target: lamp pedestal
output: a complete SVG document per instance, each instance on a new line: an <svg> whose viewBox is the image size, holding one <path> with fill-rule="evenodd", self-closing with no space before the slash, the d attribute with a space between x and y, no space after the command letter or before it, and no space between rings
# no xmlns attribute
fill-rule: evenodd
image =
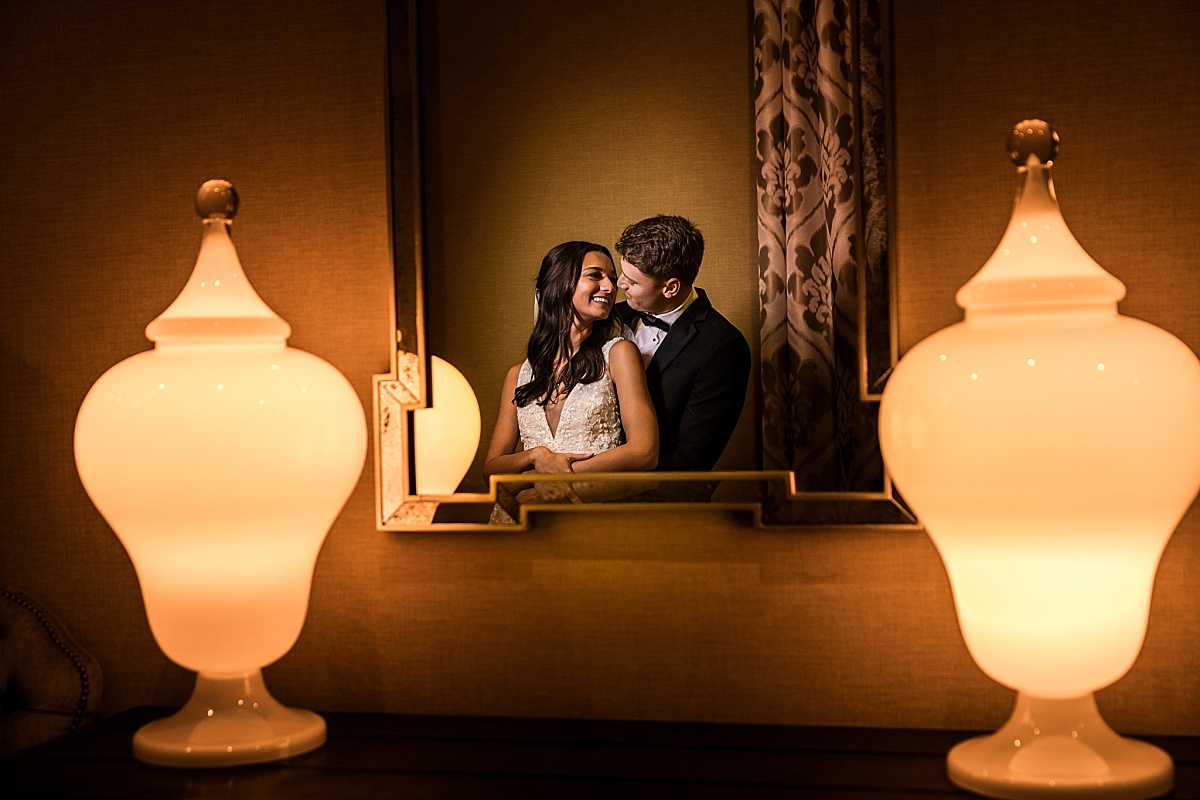
<svg viewBox="0 0 1200 800"><path fill-rule="evenodd" d="M184 767L231 766L267 762L299 755L320 747L326 740L325 721L314 712L282 706L267 690L260 669L239 675L223 676L198 673L191 699L176 714L144 725L133 736L133 754L142 761L163 766Z"/></svg>
<svg viewBox="0 0 1200 800"><path fill-rule="evenodd" d="M953 748L948 755L948 776L958 786L985 796L1015 800L1032 797L1095 798L1130 800L1154 797L1169 792L1175 775L1170 757L1156 746L1117 735L1101 717L1092 694L1070 699L1042 699L1019 693L1013 715L997 733L964 741Z"/></svg>

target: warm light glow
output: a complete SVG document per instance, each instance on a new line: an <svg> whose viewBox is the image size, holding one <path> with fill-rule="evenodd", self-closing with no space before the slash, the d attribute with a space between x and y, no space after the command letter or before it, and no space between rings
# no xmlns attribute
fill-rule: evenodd
<svg viewBox="0 0 1200 800"><path fill-rule="evenodd" d="M246 281L227 229L237 197L225 182L212 182L229 202L226 217L209 216L194 273L178 299L146 329L156 347L116 364L91 387L78 413L75 435L76 463L84 488L130 555L141 586L151 630L168 658L200 674L194 699L175 717L148 725L135 736L135 755L157 763L203 765L271 760L307 750L324 740L324 723L314 715L280 707L263 687L257 670L283 656L296 641L306 616L312 573L322 541L360 477L366 453L366 421L355 390L336 369L315 356L286 346L290 327L266 306ZM243 702L249 695L269 710L255 718ZM188 714L212 720L199 725Z"/></svg>
<svg viewBox="0 0 1200 800"><path fill-rule="evenodd" d="M1125 288L1083 252L1060 215L1050 179L1050 166L1017 142L1022 186L1007 232L989 261L957 295L966 320L929 336L903 357L890 378L880 408L881 447L889 473L924 525L946 564L964 638L973 658L990 677L1023 693L1019 709L1065 719L1052 702L1069 702L1073 714L1093 715L1091 728L1108 730L1086 697L1124 676L1137 657L1145 633L1155 572L1165 545L1200 488L1200 363L1183 342L1154 326L1116 313ZM1170 786L1170 761L1146 746L1104 733L1103 756L1067 741L1069 727L1044 724L1023 738L1010 735L1024 723L1017 714L996 741L973 740L950 754L951 777L965 787L999 797L1053 796L1055 787L1095 788L1090 762L1096 758L1106 775L1136 743L1140 767L1105 778L1105 797L1148 797ZM1052 136L1030 124L1026 136ZM1043 760L1027 755L1033 744Z"/></svg>
<svg viewBox="0 0 1200 800"><path fill-rule="evenodd" d="M417 494L422 495L451 494L455 492L474 461L480 438L481 420L477 399L467 379L451 364L436 356L432 356L432 406L414 412Z"/></svg>
<svg viewBox="0 0 1200 800"><path fill-rule="evenodd" d="M169 658L192 670L228 673L269 664L287 652L298 635L306 613L312 570L324 537L356 481L364 451L358 440L362 414L356 395L340 373L313 355L281 346L260 352L227 353L218 345L191 348L185 356L157 349L133 356L102 376L90 391L77 419L76 458L85 488L128 551L138 573L154 636ZM302 393L305 384L320 388Z"/></svg>
<svg viewBox="0 0 1200 800"><path fill-rule="evenodd" d="M900 363L889 384L882 410L885 459L900 490L917 512L947 563L965 637L981 667L1000 682L1048 697L1074 697L1113 682L1126 672L1140 649L1158 557L1200 484L1200 386L1194 376L1196 358L1180 341L1145 323L1116 315L1115 308L1105 315L1069 310L1045 319L1012 320L1008 329L992 318L980 326L971 318L920 343ZM1104 634L1093 643L1083 620L1066 609L1085 610ZM1032 624L1045 635L1009 636L1002 631L1022 628ZM1037 352L1035 370L1027 367L1027 352ZM1065 327L1071 315L1086 316L1074 327Z"/></svg>

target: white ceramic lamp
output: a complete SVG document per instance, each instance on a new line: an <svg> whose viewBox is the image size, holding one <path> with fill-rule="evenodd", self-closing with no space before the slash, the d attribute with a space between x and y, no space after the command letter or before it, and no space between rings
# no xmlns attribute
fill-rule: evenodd
<svg viewBox="0 0 1200 800"><path fill-rule="evenodd" d="M112 366L90 389L79 412L75 432L76 463L85 490L120 539L135 566L154 639L171 660L198 673L193 696L178 714L143 726L134 736L134 754L147 762L177 766L219 766L275 760L311 750L325 741L325 723L316 713L283 707L267 693L259 669L283 656L295 643L305 620L314 565L327 532L358 481L366 453L366 421L356 393L340 371L313 355L287 346L290 327L261 300L246 279L228 230L238 202L231 184L211 180L201 187L196 204L206 227L194 271L179 297L145 331L156 346Z"/></svg>
<svg viewBox="0 0 1200 800"><path fill-rule="evenodd" d="M1000 732L956 745L948 757L949 776L958 785L987 796L1148 798L1170 790L1174 765L1166 754L1148 744L1118 736L1100 717L1092 693L1121 678L1136 660L1145 633L1155 573L1164 546L1200 488L1200 363L1187 345L1153 325L1117 314L1125 287L1087 255L1065 225L1049 177L1059 139L1043 121L1018 123L1008 142L1021 182L1011 221L996 252L956 296L966 319L923 340L900 360L884 391L880 413L881 447L888 471L932 538L947 567L963 636L972 656L987 675L1019 692L1014 714Z"/></svg>
<svg viewBox="0 0 1200 800"><path fill-rule="evenodd" d="M417 495L445 495L454 493L470 468L477 451L481 432L481 418L477 399L467 379L450 363L436 356L431 356L432 402L429 407L414 412L416 476Z"/></svg>

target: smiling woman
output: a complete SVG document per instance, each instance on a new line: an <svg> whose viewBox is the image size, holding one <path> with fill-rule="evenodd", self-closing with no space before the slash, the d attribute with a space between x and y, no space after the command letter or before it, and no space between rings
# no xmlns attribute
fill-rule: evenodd
<svg viewBox="0 0 1200 800"><path fill-rule="evenodd" d="M480 398L485 443L501 436L503 457L512 431L502 429L508 384L519 385L519 375L505 377L530 334L535 264L554 242L582 239L612 244L630 223L659 214L679 215L697 223L706 243L695 294L716 306L748 346L751 366L744 407L721 424L729 444L698 468L719 470L662 479L703 485L699 497L739 484L758 503L769 482L786 498L794 494L791 473L763 473L759 361L761 266L755 226L755 175L761 171L754 136L753 14L749 3L716 4L700 10L685 0L617 0L613 3L569 5L543 0L490 9L462 0L422 4L420 20L405 0L389 0L392 82L393 199L398 347L396 370L378 383L380 523L383 529L446 520L480 520L450 507L470 503L490 507L498 473L484 448L454 497L420 498L414 492L405 415L428 402L424 365L432 353L459 367ZM829 494L842 510L861 499L897 509L878 475L875 484L857 495ZM622 264L622 284L632 307L637 300L636 275ZM856 312L839 323L854 342L861 319ZM851 390L859 403L856 350L850 347ZM579 472L605 463L605 458L573 462ZM602 305L609 296L601 291L588 296L588 305ZM892 514L887 521L906 522L908 517Z"/></svg>
<svg viewBox="0 0 1200 800"><path fill-rule="evenodd" d="M601 245L574 241L555 246L543 259L537 282L538 312L524 362L508 370L484 468L485 474L605 472L652 469L657 462L659 436L637 347L621 338L611 314L616 275L608 250Z"/></svg>

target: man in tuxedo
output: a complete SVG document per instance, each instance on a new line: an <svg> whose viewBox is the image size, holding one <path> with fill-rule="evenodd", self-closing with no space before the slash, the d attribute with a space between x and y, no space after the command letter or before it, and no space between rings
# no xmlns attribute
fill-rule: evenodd
<svg viewBox="0 0 1200 800"><path fill-rule="evenodd" d="M707 471L713 468L733 433L744 403L751 366L750 350L743 334L714 308L703 290L694 286L705 248L701 233L690 221L678 216L659 215L627 226L614 246L621 259L621 275L617 283L627 298L613 308L625 336L638 346L646 366L649 390L658 419L660 441L657 471Z"/></svg>

